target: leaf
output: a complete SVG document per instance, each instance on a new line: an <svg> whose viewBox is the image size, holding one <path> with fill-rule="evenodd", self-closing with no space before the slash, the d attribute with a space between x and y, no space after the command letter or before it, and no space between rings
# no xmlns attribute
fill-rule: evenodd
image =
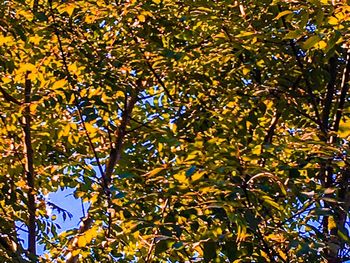
<svg viewBox="0 0 350 263"><path fill-rule="evenodd" d="M333 229L337 228L337 225L335 221L333 216L329 216L328 219L328 230L331 231Z"/></svg>
<svg viewBox="0 0 350 263"><path fill-rule="evenodd" d="M287 11L283 11L278 14L274 19L275 20L277 20L284 16L289 15L287 14L292 14L293 12L289 10L285 10Z"/></svg>
<svg viewBox="0 0 350 263"><path fill-rule="evenodd" d="M195 172L191 177L192 180L195 181L199 180L200 179L204 176L206 172L204 171L197 171L199 172Z"/></svg>
<svg viewBox="0 0 350 263"><path fill-rule="evenodd" d="M68 4L65 9L65 11L70 15L68 16L72 16L73 12L74 12L75 6L74 4Z"/></svg>
<svg viewBox="0 0 350 263"><path fill-rule="evenodd" d="M298 39L304 35L304 32L302 30L298 29L296 29L298 30L290 31L282 38L285 39Z"/></svg>
<svg viewBox="0 0 350 263"><path fill-rule="evenodd" d="M256 34L253 32L243 31L239 34L235 36L240 38L241 37L245 37L250 36Z"/></svg>
<svg viewBox="0 0 350 263"><path fill-rule="evenodd" d="M56 89L64 87L67 83L68 82L64 79L61 79L61 80L54 82L53 86L52 87L53 90L57 90Z"/></svg>
<svg viewBox="0 0 350 263"><path fill-rule="evenodd" d="M179 173L174 175L174 178L181 183L188 183L188 179L185 173L186 172L181 172Z"/></svg>
<svg viewBox="0 0 350 263"><path fill-rule="evenodd" d="M79 248L83 248L85 247L87 243L86 239L84 235L82 235L78 237L78 241L77 244Z"/></svg>
<svg viewBox="0 0 350 263"><path fill-rule="evenodd" d="M339 230L337 232L338 236L342 238L342 240L343 240L348 243L350 242L350 238L348 234L343 232Z"/></svg>
<svg viewBox="0 0 350 263"><path fill-rule="evenodd" d="M165 169L164 167L158 167L160 168L155 168L155 169L145 174L143 175L147 177L152 177L156 175Z"/></svg>
<svg viewBox="0 0 350 263"><path fill-rule="evenodd" d="M151 0L156 4L160 4L161 2L161 0Z"/></svg>
<svg viewBox="0 0 350 263"><path fill-rule="evenodd" d="M22 64L20 65L20 69L22 72L29 71L35 71L36 69L35 65L34 65L30 63L24 63L26 64Z"/></svg>
<svg viewBox="0 0 350 263"><path fill-rule="evenodd" d="M278 253L283 260L286 261L287 261L287 257L286 253L284 253L281 249L277 249Z"/></svg>
<svg viewBox="0 0 350 263"><path fill-rule="evenodd" d="M142 15L138 15L138 20L141 22L145 22L146 21L146 17L145 16L141 14Z"/></svg>
<svg viewBox="0 0 350 263"><path fill-rule="evenodd" d="M341 22L335 17L329 17L328 19L328 23L331 25L337 25Z"/></svg>
<svg viewBox="0 0 350 263"><path fill-rule="evenodd" d="M250 69L245 67L244 69L243 67L242 73L243 71L243 75L247 75L250 71Z"/></svg>
<svg viewBox="0 0 350 263"><path fill-rule="evenodd" d="M270 197L265 195L266 196L262 196L262 198L264 201L265 202L275 208L279 210L282 210L281 206L277 203Z"/></svg>
<svg viewBox="0 0 350 263"><path fill-rule="evenodd" d="M183 242L177 242L173 244L173 247L176 249L181 249L183 246Z"/></svg>
<svg viewBox="0 0 350 263"><path fill-rule="evenodd" d="M324 41L323 40L319 41L319 42L315 44L315 48L318 49L325 49L327 47L327 43Z"/></svg>
<svg viewBox="0 0 350 263"><path fill-rule="evenodd" d="M302 44L303 49L307 49L305 50L312 48L317 43L321 40L319 36L315 35L310 37Z"/></svg>

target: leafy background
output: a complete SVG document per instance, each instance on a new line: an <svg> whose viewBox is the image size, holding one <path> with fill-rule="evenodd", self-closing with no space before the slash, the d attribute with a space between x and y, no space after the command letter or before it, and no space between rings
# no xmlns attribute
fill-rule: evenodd
<svg viewBox="0 0 350 263"><path fill-rule="evenodd" d="M112 262L305 262L343 262L349 258L348 214L349 210L349 165L348 161L349 111L348 97L350 70L348 31L350 7L346 1L311 0L307 1L175 1L162 0L124 1L92 0L88 1L14 0L0 3L0 38L0 116L1 155L0 180L0 260L7 262ZM71 212L46 199L47 194L72 187L76 198L90 204L79 227L60 230L57 217L68 220ZM24 244L17 236L22 232L28 232ZM37 253L36 246L44 247L44 253Z"/></svg>

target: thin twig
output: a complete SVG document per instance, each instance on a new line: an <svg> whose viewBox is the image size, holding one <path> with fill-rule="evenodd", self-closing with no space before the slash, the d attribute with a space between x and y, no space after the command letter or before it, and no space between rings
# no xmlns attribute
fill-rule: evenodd
<svg viewBox="0 0 350 263"><path fill-rule="evenodd" d="M130 27L128 27L129 31L128 34L129 32L137 45L138 43L138 48L140 51L147 66L150 70L153 75L156 79L159 84L163 89L167 96L171 101L174 101L174 99L170 93L168 89L162 79L159 75L155 70L149 60L145 54L145 51L140 47L139 42L137 38L132 32Z"/></svg>
<svg viewBox="0 0 350 263"><path fill-rule="evenodd" d="M152 254L155 244L156 237L155 236L152 240L151 244L149 248L145 262L148 263L152 262ZM161 214L162 218L164 218L165 210L168 205L169 199L166 199L166 200L162 209ZM158 235L158 229L156 229L154 236Z"/></svg>
<svg viewBox="0 0 350 263"><path fill-rule="evenodd" d="M69 70L67 61L65 53L63 49L63 47L61 39L56 23L56 19L52 6L52 0L49 0L50 10L54 25L54 31L58 41L60 53L61 53L63 63L67 76L68 80L68 84L71 89L73 93L74 99L74 103L76 107L78 112L79 118L81 122L90 147L93 152L94 157L96 161L98 168L102 178L105 182L105 178L101 163L98 156L89 133L86 127L85 121L84 121L81 107L78 100L79 95L75 92L74 88L74 84L72 82L72 77ZM103 185L104 188L107 185Z"/></svg>
<svg viewBox="0 0 350 263"><path fill-rule="evenodd" d="M295 58L297 62L297 64L302 72L306 86L307 92L310 98L312 106L313 107L315 112L316 118L321 125L322 125L322 122L320 114L318 110L317 103L314 95L312 89L311 84L309 80L303 64L298 53L297 48L293 39L288 42L291 47ZM286 22L285 17L280 18L282 19L283 26L287 29L288 29L287 23ZM282 11L282 9L280 5L278 5L278 8L281 13Z"/></svg>

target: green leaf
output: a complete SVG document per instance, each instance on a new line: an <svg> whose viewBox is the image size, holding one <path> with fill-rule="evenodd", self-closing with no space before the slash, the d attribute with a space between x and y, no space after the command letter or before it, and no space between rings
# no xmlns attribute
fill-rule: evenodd
<svg viewBox="0 0 350 263"><path fill-rule="evenodd" d="M291 31L290 31L282 38L285 39L298 39L303 36L304 32L302 30L298 29L297 30Z"/></svg>
<svg viewBox="0 0 350 263"><path fill-rule="evenodd" d="M303 49L307 49L306 50L311 48L321 40L321 38L319 36L315 35L310 37L302 44Z"/></svg>

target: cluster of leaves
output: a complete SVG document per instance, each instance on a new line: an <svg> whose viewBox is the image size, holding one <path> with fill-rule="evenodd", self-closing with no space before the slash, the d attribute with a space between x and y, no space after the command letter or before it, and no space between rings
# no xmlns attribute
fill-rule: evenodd
<svg viewBox="0 0 350 263"><path fill-rule="evenodd" d="M39 0L30 1L14 0L0 3L0 116L0 155L0 261L11 262L113 262L340 262L350 257L349 237L347 223L350 201L348 192L350 172L348 159L349 113L348 95L350 72L349 30L350 6L344 1L313 0L305 1L266 0L233 1L107 0L71 1ZM74 188L76 197L89 202L91 206L79 229L69 229L57 234L56 218L47 211L49 206L67 218L70 213L47 201L44 196L63 187ZM24 228L28 230L29 249L24 247L16 232ZM36 255L36 243L45 245L45 255Z"/></svg>

